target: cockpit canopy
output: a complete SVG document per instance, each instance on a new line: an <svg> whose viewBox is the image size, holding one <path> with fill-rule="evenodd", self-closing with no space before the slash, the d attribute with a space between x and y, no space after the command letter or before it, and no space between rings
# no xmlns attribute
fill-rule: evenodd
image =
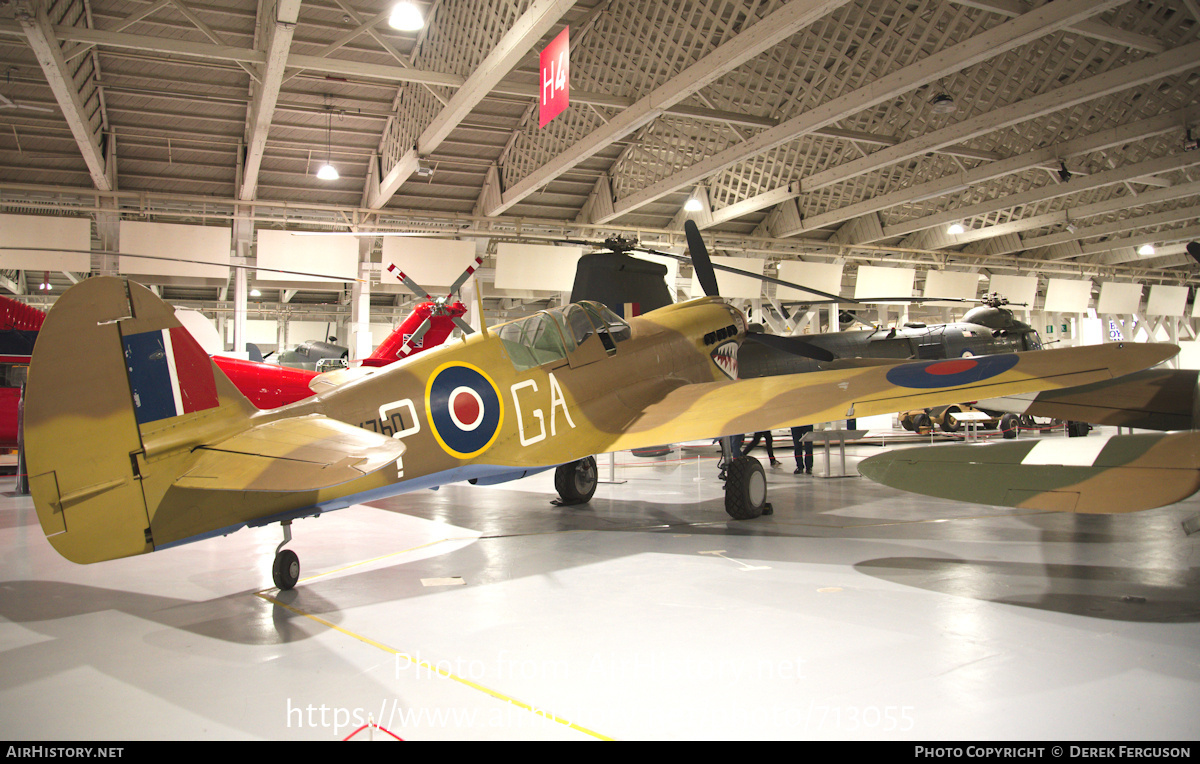
<svg viewBox="0 0 1200 764"><path fill-rule="evenodd" d="M559 308L542 311L528 317L501 325L491 330L503 342L510 359L518 371L563 360L594 335L598 337L608 355L616 353L616 344L630 338L632 332L629 324L603 305L592 301L582 301Z"/></svg>

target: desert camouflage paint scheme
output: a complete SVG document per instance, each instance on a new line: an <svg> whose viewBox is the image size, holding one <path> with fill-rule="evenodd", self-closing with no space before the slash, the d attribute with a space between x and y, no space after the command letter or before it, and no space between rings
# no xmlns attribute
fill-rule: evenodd
<svg viewBox="0 0 1200 764"><path fill-rule="evenodd" d="M876 455L858 464L860 472L871 480L903 490L960 501L1019 508L1101 514L1134 512L1176 503L1200 490L1200 431L1077 438L1053 438L1014 443L906 448Z"/></svg>
<svg viewBox="0 0 1200 764"><path fill-rule="evenodd" d="M605 452L995 396L1087 384L1149 367L1177 353L1174 345L1123 344L818 372L736 381L736 350L747 328L743 314L714 297L695 299L624 322L597 305L569 306L490 329L382 368L326 377L315 398L260 412L219 371L180 325L171 308L142 286L120 278L100 277L81 282L62 296L46 318L30 367L26 405L26 446L31 488L39 520L53 547L70 560L85 563L139 554L255 525L286 521L386 496L457 481L499 482Z"/></svg>

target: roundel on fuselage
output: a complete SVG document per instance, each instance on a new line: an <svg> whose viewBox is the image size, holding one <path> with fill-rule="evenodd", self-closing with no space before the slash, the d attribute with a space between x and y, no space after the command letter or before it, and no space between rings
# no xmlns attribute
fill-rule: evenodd
<svg viewBox="0 0 1200 764"><path fill-rule="evenodd" d="M471 458L485 451L495 440L503 420L503 410L500 396L493 381L478 368L464 363L451 363L438 368L431 376L427 385L425 401L428 417L436 440L448 453L459 458Z"/></svg>

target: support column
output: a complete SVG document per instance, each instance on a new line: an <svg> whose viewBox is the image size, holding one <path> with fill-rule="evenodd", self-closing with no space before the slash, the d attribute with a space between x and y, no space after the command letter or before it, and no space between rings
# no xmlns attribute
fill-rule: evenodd
<svg viewBox="0 0 1200 764"><path fill-rule="evenodd" d="M248 296L248 273L245 267L234 268L234 314L233 352L242 353L246 352L247 332ZM245 258L235 258L236 264L245 265Z"/></svg>
<svg viewBox="0 0 1200 764"><path fill-rule="evenodd" d="M350 337L347 345L350 350L350 361L358 361L369 356L374 348L370 328L370 296L371 292L370 279L372 270L369 263L359 262L359 280L352 284L351 295L351 312Z"/></svg>

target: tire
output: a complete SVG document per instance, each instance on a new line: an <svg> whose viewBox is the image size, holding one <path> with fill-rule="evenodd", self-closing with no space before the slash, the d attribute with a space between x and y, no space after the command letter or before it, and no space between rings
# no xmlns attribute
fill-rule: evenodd
<svg viewBox="0 0 1200 764"><path fill-rule="evenodd" d="M594 495L598 482L598 470L595 456L590 456L583 459L562 465L556 469L554 483L562 504L567 505L587 503Z"/></svg>
<svg viewBox="0 0 1200 764"><path fill-rule="evenodd" d="M941 422L941 428L944 432L955 433L961 430L962 424L953 418L954 414L961 413L962 409L956 405L951 405L945 409L942 415Z"/></svg>
<svg viewBox="0 0 1200 764"><path fill-rule="evenodd" d="M276 555L272 568L272 577L277 588L282 591L292 590L298 581L300 569L298 557L292 550L284 549Z"/></svg>
<svg viewBox="0 0 1200 764"><path fill-rule="evenodd" d="M725 507L728 514L735 520L750 520L762 515L766 506L767 484L764 469L757 459L750 457L738 457L728 464L725 487Z"/></svg>
<svg viewBox="0 0 1200 764"><path fill-rule="evenodd" d="M931 433L933 429L932 421L928 414L922 413L913 417L913 428L916 433L920 435L926 435Z"/></svg>
<svg viewBox="0 0 1200 764"><path fill-rule="evenodd" d="M1002 434L1004 439L1015 439L1017 435L1017 430L1019 419L1017 415L1012 413L1006 413L1000 419L998 428Z"/></svg>

